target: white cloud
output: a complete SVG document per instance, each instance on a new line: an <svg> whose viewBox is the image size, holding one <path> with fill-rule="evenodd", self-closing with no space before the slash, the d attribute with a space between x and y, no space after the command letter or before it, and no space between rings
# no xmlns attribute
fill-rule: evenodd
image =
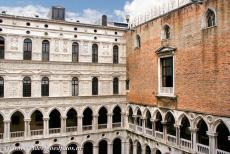
<svg viewBox="0 0 230 154"><path fill-rule="evenodd" d="M28 6L20 7L12 7L0 6L0 11L7 11L7 14L22 16L31 17L35 17L35 15L39 15L40 19L41 18L47 19L50 11L50 8L45 7L38 5L26 5ZM67 10L66 15L66 20L69 21L76 21L78 20L83 23L96 23L101 17L103 13L99 11L92 9L88 8L88 9L83 10L83 13L68 12Z"/></svg>

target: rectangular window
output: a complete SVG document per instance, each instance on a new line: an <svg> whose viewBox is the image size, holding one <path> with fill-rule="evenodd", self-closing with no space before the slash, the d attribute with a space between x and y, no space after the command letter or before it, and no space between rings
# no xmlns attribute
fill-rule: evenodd
<svg viewBox="0 0 230 154"><path fill-rule="evenodd" d="M129 80L128 80L126 80L126 90L130 90L129 89L130 84L129 86L130 82Z"/></svg>
<svg viewBox="0 0 230 154"><path fill-rule="evenodd" d="M161 71L162 83L162 87L173 87L173 57L168 57L166 58L161 58L161 67L162 73Z"/></svg>
<svg viewBox="0 0 230 154"><path fill-rule="evenodd" d="M4 81L2 80L0 80L0 98L3 97L4 97Z"/></svg>

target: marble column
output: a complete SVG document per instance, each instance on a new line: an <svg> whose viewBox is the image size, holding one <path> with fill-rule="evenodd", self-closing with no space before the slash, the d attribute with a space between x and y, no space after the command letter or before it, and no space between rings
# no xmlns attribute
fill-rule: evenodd
<svg viewBox="0 0 230 154"><path fill-rule="evenodd" d="M93 146L93 154L98 154L99 152L99 147L97 146Z"/></svg>
<svg viewBox="0 0 230 154"><path fill-rule="evenodd" d="M49 134L49 118L43 118L43 123L44 129L43 127L43 132L45 139Z"/></svg>
<svg viewBox="0 0 230 154"><path fill-rule="evenodd" d="M133 154L137 154L137 144L135 142L133 145Z"/></svg>
<svg viewBox="0 0 230 154"><path fill-rule="evenodd" d="M212 154L216 153L217 145L217 139L218 133L212 132L207 132L207 134L209 137L209 145L210 153Z"/></svg>
<svg viewBox="0 0 230 154"><path fill-rule="evenodd" d="M8 141L10 138L10 122L12 121L8 120L4 120L4 133L3 137L5 141Z"/></svg>
<svg viewBox="0 0 230 154"><path fill-rule="evenodd" d="M126 154L126 142L125 141L121 143L121 154Z"/></svg>
<svg viewBox="0 0 230 154"><path fill-rule="evenodd" d="M167 122L163 121L161 122L163 126L163 139L166 144L167 140Z"/></svg>
<svg viewBox="0 0 230 154"><path fill-rule="evenodd" d="M98 129L98 116L100 115L97 114L93 116L93 123L91 124L93 124L92 128L94 131Z"/></svg>
<svg viewBox="0 0 230 154"><path fill-rule="evenodd" d="M127 126L128 121L127 116L125 112L124 111L121 115L121 127L126 128Z"/></svg>
<svg viewBox="0 0 230 154"><path fill-rule="evenodd" d="M155 136L155 131L156 127L155 126L156 119L151 118L150 121L151 119L152 125L152 131L154 138Z"/></svg>
<svg viewBox="0 0 230 154"><path fill-rule="evenodd" d="M113 144L111 143L112 144L108 144L108 150L107 148L108 154L112 154L113 152Z"/></svg>
<svg viewBox="0 0 230 154"><path fill-rule="evenodd" d="M67 117L62 117L61 120L61 132L62 134L66 133L66 121Z"/></svg>
<svg viewBox="0 0 230 154"><path fill-rule="evenodd" d="M174 125L174 126L176 130L176 143L179 148L180 146L180 126L182 125Z"/></svg>
<svg viewBox="0 0 230 154"><path fill-rule="evenodd" d="M191 136L192 146L192 153L196 154L195 153L199 150L197 150L197 144L196 146L197 140L197 133L198 129L196 128L189 128L191 132Z"/></svg>
<svg viewBox="0 0 230 154"><path fill-rule="evenodd" d="M110 129L112 129L112 113L109 113L107 114L108 118L108 124L107 128Z"/></svg>
<svg viewBox="0 0 230 154"><path fill-rule="evenodd" d="M25 119L24 122L25 126L24 127L24 137L26 138L30 137L30 121L32 120L28 119Z"/></svg>
<svg viewBox="0 0 230 154"><path fill-rule="evenodd" d="M79 116L77 117L78 121L77 119L78 125L78 132L82 133L80 132L82 132L82 128L83 124L82 125L83 120L83 116Z"/></svg>

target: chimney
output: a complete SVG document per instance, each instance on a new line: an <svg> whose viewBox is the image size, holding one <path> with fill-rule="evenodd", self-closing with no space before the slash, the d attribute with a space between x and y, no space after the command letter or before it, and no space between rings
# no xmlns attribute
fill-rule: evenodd
<svg viewBox="0 0 230 154"><path fill-rule="evenodd" d="M102 26L107 26L107 17L108 16L104 15L102 17Z"/></svg>
<svg viewBox="0 0 230 154"><path fill-rule="evenodd" d="M65 20L65 8L61 6L53 6L51 12L51 19L56 20Z"/></svg>

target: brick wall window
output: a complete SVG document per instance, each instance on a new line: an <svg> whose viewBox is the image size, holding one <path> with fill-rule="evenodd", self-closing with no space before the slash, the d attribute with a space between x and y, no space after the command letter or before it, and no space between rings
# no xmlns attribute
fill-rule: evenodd
<svg viewBox="0 0 230 154"><path fill-rule="evenodd" d="M126 81L126 90L129 90L130 86L130 80L128 78Z"/></svg>
<svg viewBox="0 0 230 154"><path fill-rule="evenodd" d="M117 45L116 44L113 48L113 62L114 64L118 64L119 62L119 49Z"/></svg>
<svg viewBox="0 0 230 154"><path fill-rule="evenodd" d="M161 73L162 87L173 87L173 57L169 57L165 58L161 58Z"/></svg>
<svg viewBox="0 0 230 154"><path fill-rule="evenodd" d="M32 56L32 43L31 39L26 39L24 40L23 51L23 60L31 60Z"/></svg>
<svg viewBox="0 0 230 154"><path fill-rule="evenodd" d="M72 62L78 62L79 60L79 44L76 42L75 41L72 45Z"/></svg>
<svg viewBox="0 0 230 154"><path fill-rule="evenodd" d="M43 77L41 83L41 96L49 96L49 78L47 77Z"/></svg>
<svg viewBox="0 0 230 154"><path fill-rule="evenodd" d="M171 36L170 29L169 25L165 25L164 28L164 39L170 39L170 34Z"/></svg>
<svg viewBox="0 0 230 154"><path fill-rule="evenodd" d="M98 63L98 45L97 44L93 44L92 49L92 62L94 63Z"/></svg>
<svg viewBox="0 0 230 154"><path fill-rule="evenodd" d="M116 94L114 95L119 94L119 80L116 76L113 80L113 94Z"/></svg>
<svg viewBox="0 0 230 154"><path fill-rule="evenodd" d="M44 40L42 43L42 61L49 61L49 55L50 49L50 45L48 40Z"/></svg>
<svg viewBox="0 0 230 154"><path fill-rule="evenodd" d="M216 25L216 19L215 12L213 11L214 10L208 9L206 17L207 27L212 27Z"/></svg>
<svg viewBox="0 0 230 154"><path fill-rule="evenodd" d="M0 77L0 98L3 97L4 97L4 78Z"/></svg>
<svg viewBox="0 0 230 154"><path fill-rule="evenodd" d="M31 97L31 78L29 77L24 77L23 82L23 97Z"/></svg>
<svg viewBox="0 0 230 154"><path fill-rule="evenodd" d="M4 38L0 36L0 59L4 59L5 49L5 42Z"/></svg>
<svg viewBox="0 0 230 154"><path fill-rule="evenodd" d="M72 96L78 96L79 90L79 82L78 78L74 77L72 80Z"/></svg>
<svg viewBox="0 0 230 154"><path fill-rule="evenodd" d="M92 95L98 95L98 78L96 77L95 76L92 80Z"/></svg>

